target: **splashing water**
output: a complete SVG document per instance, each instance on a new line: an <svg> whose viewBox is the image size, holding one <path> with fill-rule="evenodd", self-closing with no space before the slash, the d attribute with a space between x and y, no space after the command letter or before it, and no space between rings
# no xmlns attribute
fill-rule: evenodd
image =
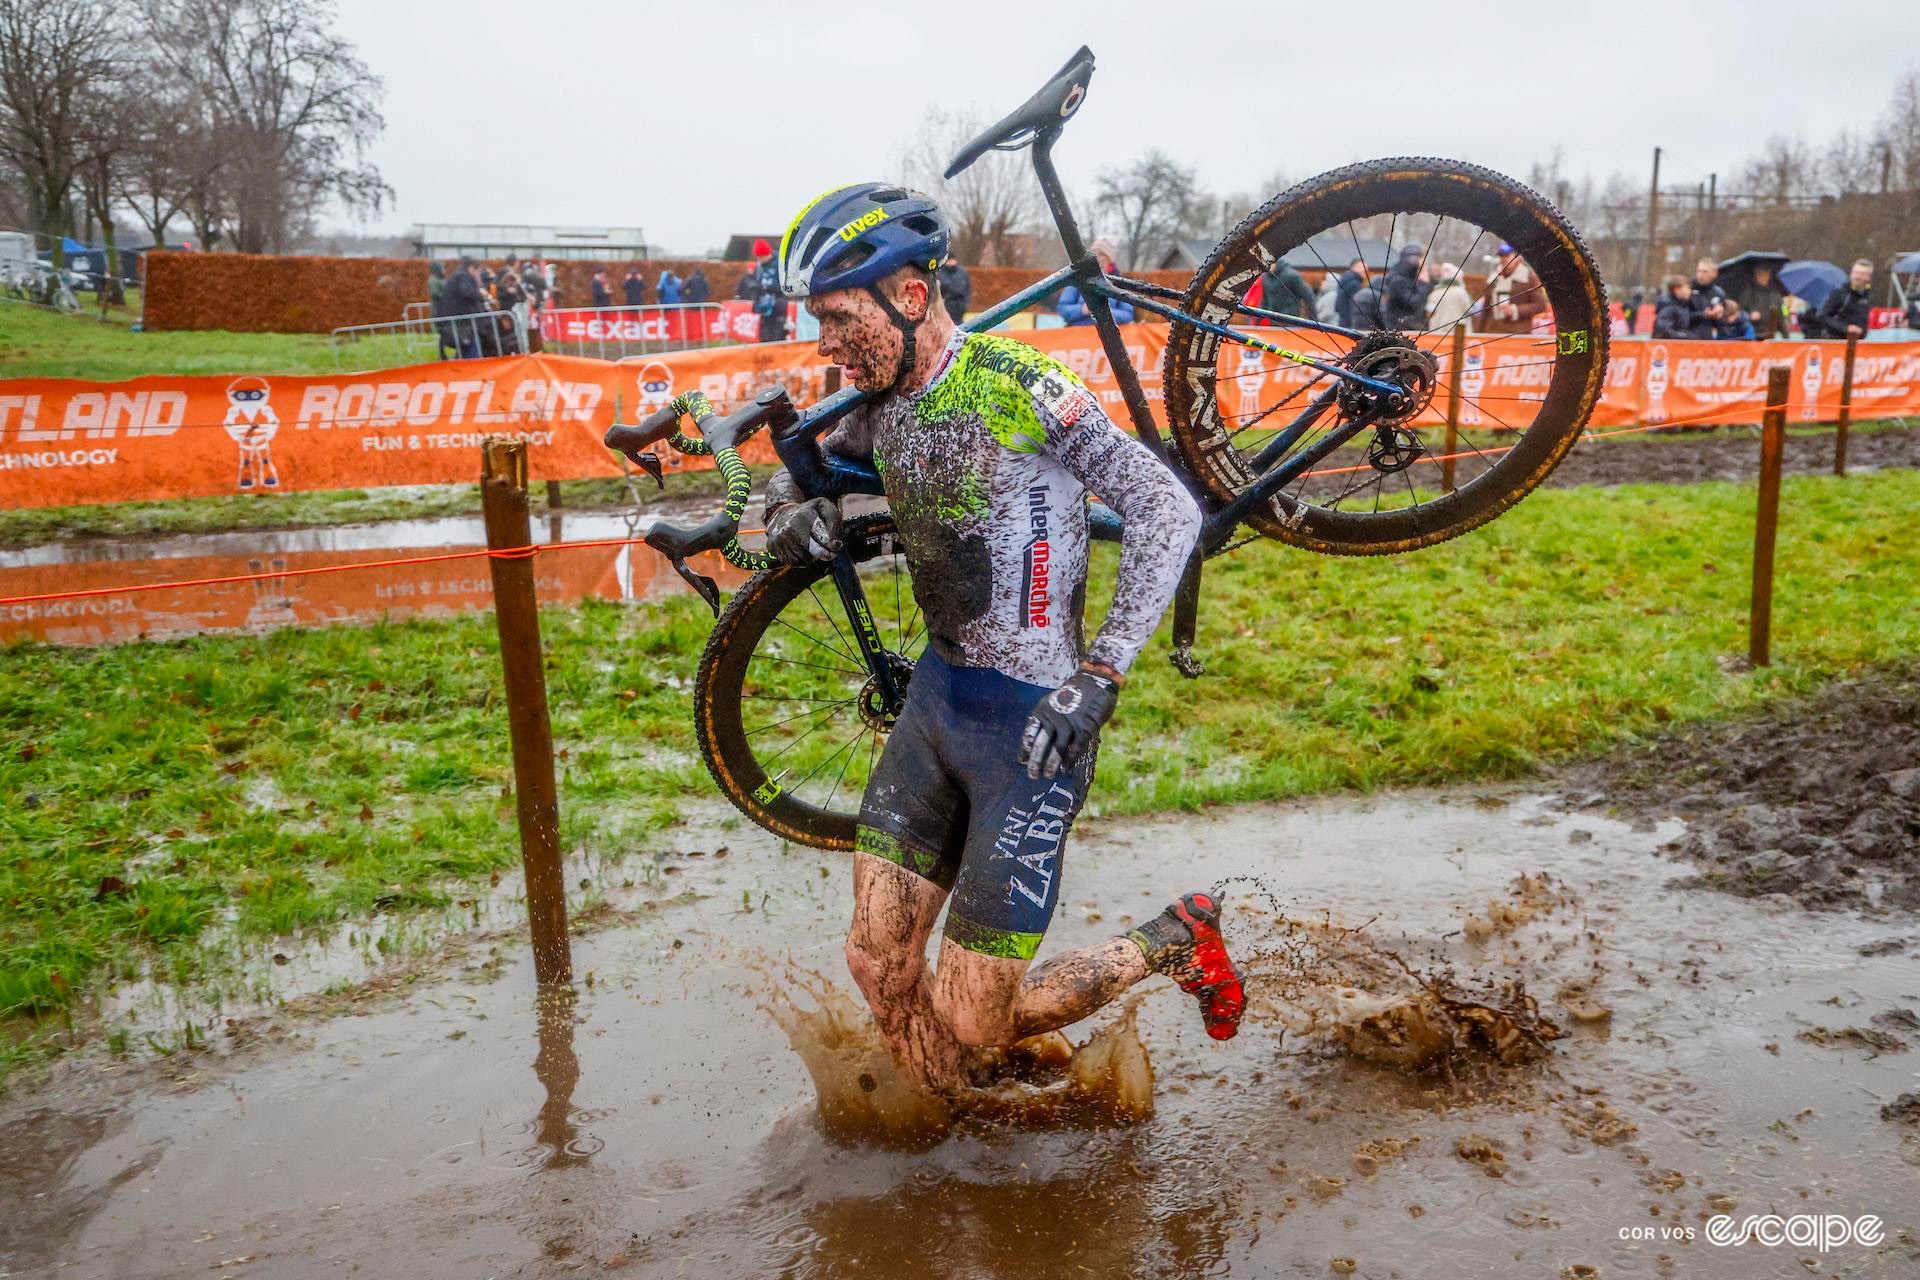
<svg viewBox="0 0 1920 1280"><path fill-rule="evenodd" d="M1140 1004L1157 986L1120 1002L1116 1017L1077 1049L1058 1031L1003 1050L980 1051L969 1065L970 1086L947 1094L928 1089L897 1063L866 1009L823 975L790 965L766 984L762 1002L810 1073L823 1129L836 1141L913 1149L931 1148L960 1125L1035 1128L1134 1124L1152 1115L1154 1068L1136 1024ZM1500 1066L1532 1060L1563 1034L1518 983L1468 985L1437 958L1421 970L1367 934L1368 921L1351 927L1291 917L1263 878L1244 875L1214 886L1245 885L1250 902L1228 914L1228 927L1249 1000L1243 1025L1326 1043L1331 1050L1409 1073L1476 1060ZM1522 877L1513 893L1529 917L1546 906L1539 880ZM753 968L771 975L776 966L760 963Z"/></svg>
<svg viewBox="0 0 1920 1280"><path fill-rule="evenodd" d="M1216 895L1230 885L1244 885L1255 901L1233 914L1237 960L1250 999L1245 1022L1273 1025L1302 1038L1323 1038L1356 1058L1409 1072L1451 1064L1463 1056L1483 1056L1503 1065L1532 1059L1565 1033L1540 1014L1534 1001L1517 981L1470 990L1450 967L1434 959L1424 972L1366 934L1369 921L1350 927L1290 917L1264 877L1237 875L1214 886ZM1515 906L1507 913L1521 924L1549 905L1543 892L1545 878L1522 877L1514 885ZM1501 904L1489 903L1490 913L1500 912Z"/></svg>
<svg viewBox="0 0 1920 1280"><path fill-rule="evenodd" d="M934 1146L959 1126L1038 1128L1134 1124L1151 1116L1154 1069L1137 1027L1138 997L1121 1003L1117 1017L1077 1048L1059 1031L1030 1038L1006 1050L983 1050L970 1065L971 1085L947 1095L928 1089L896 1062L867 1010L819 973L789 965L782 980L769 981L762 1002L806 1067L815 1087L818 1113L826 1135L843 1143L917 1149ZM804 1008L795 995L803 994L813 1007Z"/></svg>

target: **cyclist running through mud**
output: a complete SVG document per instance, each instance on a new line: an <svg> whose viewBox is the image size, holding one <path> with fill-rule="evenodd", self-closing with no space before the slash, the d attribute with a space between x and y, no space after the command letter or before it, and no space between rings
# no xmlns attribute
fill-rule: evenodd
<svg viewBox="0 0 1920 1280"><path fill-rule="evenodd" d="M874 398L823 439L821 447L879 470L930 639L913 670L905 708L870 779L859 813L848 965L897 1058L934 1088L958 1084L970 1047L1003 1046L1080 1021L1156 971L1197 997L1208 1032L1219 1040L1235 1035L1245 999L1223 943L1215 898L1190 892L1136 930L1029 968L1059 899L1064 839L1092 784L1099 731L1113 713L1128 670L1170 603L1197 535L1201 514L1188 490L1148 449L1116 427L1069 369L1022 342L958 329L940 302L936 273L950 246L947 220L931 199L896 186L869 182L828 191L801 210L780 245L780 284L820 322L819 352ZM784 471L767 488L767 548L788 564L830 558L841 548L839 511L832 499L805 500ZM1090 490L1125 519L1113 606L1090 646L1082 635ZM949 909L936 970L928 972L925 946L944 904Z"/></svg>

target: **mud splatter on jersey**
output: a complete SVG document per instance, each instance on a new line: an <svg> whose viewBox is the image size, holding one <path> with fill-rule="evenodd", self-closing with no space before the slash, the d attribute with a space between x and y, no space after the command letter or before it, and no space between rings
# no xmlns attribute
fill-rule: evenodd
<svg viewBox="0 0 1920 1280"><path fill-rule="evenodd" d="M951 665L991 668L1031 685L1057 686L1069 678L1083 655L1124 672L1146 644L1171 600L1198 531L1201 516L1191 494L1147 448L1115 426L1074 374L1053 358L1012 338L956 331L926 387L908 396L889 396L849 418L825 443L835 454L871 460L880 472L909 563L915 593L937 652ZM1087 496L1095 492L1124 518L1125 533L1113 605L1090 649L1084 649L1081 621L1088 551ZM770 511L798 495L784 473L769 486Z"/></svg>

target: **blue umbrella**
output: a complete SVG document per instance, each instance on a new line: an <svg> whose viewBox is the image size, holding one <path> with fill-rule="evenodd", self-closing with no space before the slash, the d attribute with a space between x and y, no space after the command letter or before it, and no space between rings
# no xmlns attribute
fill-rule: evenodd
<svg viewBox="0 0 1920 1280"><path fill-rule="evenodd" d="M1902 255L1894 262L1894 270L1899 273L1904 274L1920 273L1920 250Z"/></svg>
<svg viewBox="0 0 1920 1280"><path fill-rule="evenodd" d="M1797 260L1786 264L1779 272L1779 279L1792 294L1816 305L1823 301L1829 293L1847 282L1848 273L1832 263L1818 260Z"/></svg>

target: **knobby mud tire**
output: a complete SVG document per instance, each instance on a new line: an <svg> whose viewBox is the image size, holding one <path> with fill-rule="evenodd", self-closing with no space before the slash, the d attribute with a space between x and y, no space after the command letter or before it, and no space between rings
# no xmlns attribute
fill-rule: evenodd
<svg viewBox="0 0 1920 1280"><path fill-rule="evenodd" d="M1429 546L1475 529L1504 512L1542 482L1576 442L1603 390L1608 356L1608 316L1600 273L1579 234L1550 202L1522 184L1474 164L1430 158L1391 158L1351 165L1302 182L1253 212L1220 243L1194 276L1183 305L1191 314L1220 323L1233 322L1231 302L1243 295L1261 266L1256 243L1281 253L1344 221L1388 213L1436 213L1478 226L1515 246L1538 276L1555 315L1555 334L1586 333L1585 352L1570 354L1557 346L1552 380L1534 421L1496 464L1453 493L1407 508L1375 512L1332 511L1280 494L1248 514L1247 522L1262 534L1312 551L1342 555L1382 555ZM1165 354L1164 383L1170 432L1181 457L1215 500L1225 503L1251 483L1253 474L1230 444L1214 393L1220 338L1176 324ZM1420 343L1445 355L1451 335L1429 335Z"/></svg>
<svg viewBox="0 0 1920 1280"><path fill-rule="evenodd" d="M829 577L826 562L801 565L778 565L755 574L733 597L717 621L704 650L695 679L695 726L699 749L709 771L724 796L750 820L783 840L826 850L850 851L854 848L855 816L822 809L783 792L763 801L758 793L769 778L754 756L745 728L741 693L748 664L764 636L786 605ZM857 563L874 558L893 546L893 520L884 512L851 518L843 526L843 536Z"/></svg>

